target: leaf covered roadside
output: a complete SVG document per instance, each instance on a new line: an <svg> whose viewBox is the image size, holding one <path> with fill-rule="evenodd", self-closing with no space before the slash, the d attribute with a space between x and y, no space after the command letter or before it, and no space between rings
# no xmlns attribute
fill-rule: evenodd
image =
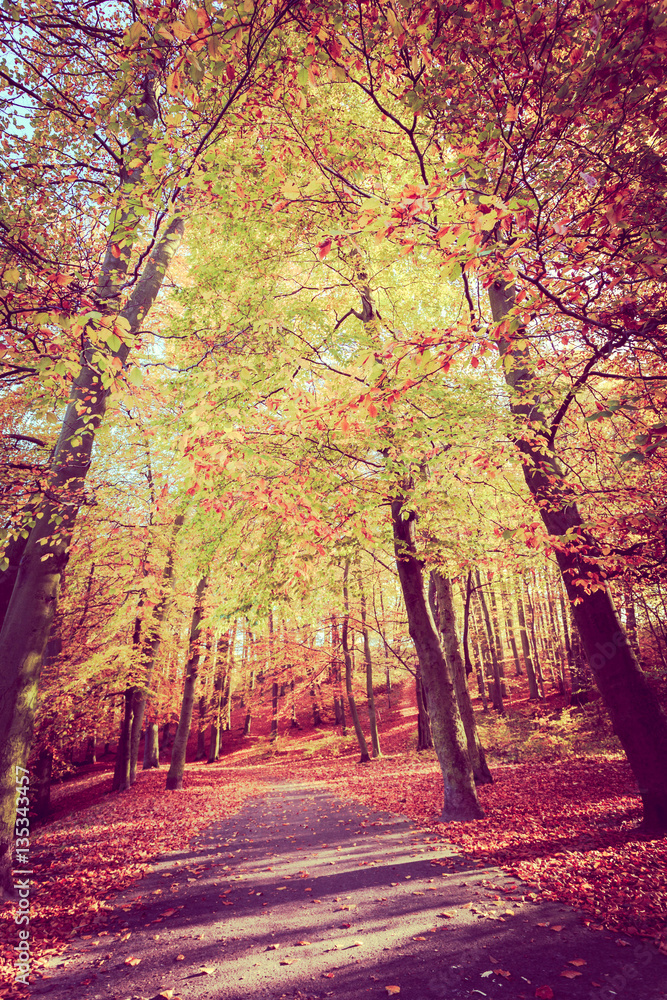
<svg viewBox="0 0 667 1000"><path fill-rule="evenodd" d="M236 813L247 798L261 789L258 782L249 771L231 784L222 772L194 764L188 766L187 787L175 796L164 794L164 773L155 771L143 772L137 784L121 796L106 796L94 805L77 809L68 816L34 830L31 840L31 866L35 872L30 885L31 972L38 973L51 955L61 952L74 934L94 924L98 934L114 909L108 901L145 874L152 861L162 853L185 847L191 838L221 817ZM14 984L16 931L12 904L5 904L0 914L0 997L14 996L30 990ZM91 799L109 787L109 773L82 780Z"/></svg>
<svg viewBox="0 0 667 1000"><path fill-rule="evenodd" d="M457 844L462 854L477 861L480 868L497 865L529 884L527 893L522 886L516 889L528 899L561 901L583 911L585 923L595 927L653 939L663 953L667 954L667 837L653 840L638 834L635 828L640 816L640 803L628 765L601 757L582 758L547 764L506 764L493 766L494 784L478 789L487 816L473 823L434 823L441 808L442 792L437 763L410 755L391 756L341 777L322 767L318 773L336 793L361 800L374 808L404 814L438 840Z"/></svg>

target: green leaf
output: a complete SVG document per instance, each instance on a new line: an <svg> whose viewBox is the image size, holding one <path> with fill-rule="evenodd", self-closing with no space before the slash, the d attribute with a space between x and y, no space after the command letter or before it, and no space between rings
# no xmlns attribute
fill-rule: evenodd
<svg viewBox="0 0 667 1000"><path fill-rule="evenodd" d="M133 367L130 371L127 377L130 383L136 386L140 386L143 381L143 374L138 367Z"/></svg>
<svg viewBox="0 0 667 1000"><path fill-rule="evenodd" d="M107 344L111 350L115 352L119 350L122 345L122 343L118 336L112 332L107 334L105 338Z"/></svg>

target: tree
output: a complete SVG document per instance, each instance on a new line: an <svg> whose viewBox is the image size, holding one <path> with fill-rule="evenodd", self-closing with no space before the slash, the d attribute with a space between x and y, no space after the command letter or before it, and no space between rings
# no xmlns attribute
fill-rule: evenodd
<svg viewBox="0 0 667 1000"><path fill-rule="evenodd" d="M226 11L188 10L182 22L167 8L144 10L137 20L133 5L96 3L68 8L34 2L18 14L2 13L4 56L1 72L8 90L13 159L8 159L12 187L3 206L1 233L4 276L3 312L11 342L21 342L9 367L10 374L52 369L71 376L67 407L42 497L29 516L29 535L0 635L0 654L6 673L0 722L3 739L0 749L0 880L5 891L11 891L10 854L14 812L14 767L24 765L31 739L36 691L44 652L77 513L82 503L95 435L145 319L155 301L183 233L188 191L192 191L198 166L225 124L229 111L257 75L260 57L292 5L256 4ZM42 225L57 212L58 198L64 199L64 245L73 240L77 253L67 252L66 265L49 251ZM109 217L105 237L91 206L99 200ZM27 205L43 205L36 225ZM20 136L21 117L29 127L27 137ZM46 296L41 293L48 275Z"/></svg>

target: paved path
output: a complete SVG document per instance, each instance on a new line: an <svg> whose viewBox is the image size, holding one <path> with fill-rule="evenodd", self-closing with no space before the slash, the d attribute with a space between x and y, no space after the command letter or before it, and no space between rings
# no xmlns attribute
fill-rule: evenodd
<svg viewBox="0 0 667 1000"><path fill-rule="evenodd" d="M169 989L184 1000L269 1000L334 997L349 1000L391 997L399 986L401 1000L468 1000L549 997L548 986L557 1000L667 1000L667 961L653 947L609 933L584 929L580 916L560 905L525 901L526 886L495 868L475 868L451 850L435 848L404 817L369 812L362 804L344 801L320 789L287 783L249 801L237 815L220 821L192 842L191 849L162 857L147 877L117 899L106 934L76 939L67 958L55 957L46 977L32 986L31 997L86 1000L150 999Z"/></svg>

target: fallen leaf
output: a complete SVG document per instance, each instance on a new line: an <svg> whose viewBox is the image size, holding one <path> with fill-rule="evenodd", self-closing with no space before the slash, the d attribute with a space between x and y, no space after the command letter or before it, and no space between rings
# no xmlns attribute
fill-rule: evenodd
<svg viewBox="0 0 667 1000"><path fill-rule="evenodd" d="M575 970L565 970L560 973L560 976L565 978L572 979L579 977L583 974Z"/></svg>
<svg viewBox="0 0 667 1000"><path fill-rule="evenodd" d="M334 974L332 973L323 973L322 976L326 978L334 978Z"/></svg>
<svg viewBox="0 0 667 1000"><path fill-rule="evenodd" d="M265 950L268 951L278 950L280 946L276 943L271 943L273 944L269 944Z"/></svg>
<svg viewBox="0 0 667 1000"><path fill-rule="evenodd" d="M549 929L554 932L559 932L563 930L563 925L554 925L549 928Z"/></svg>
<svg viewBox="0 0 667 1000"><path fill-rule="evenodd" d="M183 961L185 958L186 957L182 954L180 954L175 957L175 961Z"/></svg>
<svg viewBox="0 0 667 1000"><path fill-rule="evenodd" d="M577 959L569 960L568 964L570 964L578 967L583 966L587 964L586 960L585 960L581 958L575 958Z"/></svg>
<svg viewBox="0 0 667 1000"><path fill-rule="evenodd" d="M137 966L140 962L142 960L133 956L129 956L125 961L125 964L132 966Z"/></svg>
<svg viewBox="0 0 667 1000"><path fill-rule="evenodd" d="M284 966L288 966L292 964L297 960L295 959L289 958L285 958L281 960L280 960L279 964Z"/></svg>
<svg viewBox="0 0 667 1000"><path fill-rule="evenodd" d="M534 996L539 1000L553 1000L554 996L554 993L551 987L547 985L536 988Z"/></svg>
<svg viewBox="0 0 667 1000"><path fill-rule="evenodd" d="M394 985L389 985L385 987L386 992L391 995L400 993L400 986Z"/></svg>
<svg viewBox="0 0 667 1000"><path fill-rule="evenodd" d="M437 913L437 917L451 919L453 915L449 913L445 912Z"/></svg>
<svg viewBox="0 0 667 1000"><path fill-rule="evenodd" d="M306 946L310 945L311 942L306 940L296 941L296 945L301 946Z"/></svg>
<svg viewBox="0 0 667 1000"><path fill-rule="evenodd" d="M215 972L215 968L213 967L200 967L200 972L207 975L213 974Z"/></svg>
<svg viewBox="0 0 667 1000"><path fill-rule="evenodd" d="M423 941L427 939L423 936L413 936L413 938L412 939L416 941Z"/></svg>

